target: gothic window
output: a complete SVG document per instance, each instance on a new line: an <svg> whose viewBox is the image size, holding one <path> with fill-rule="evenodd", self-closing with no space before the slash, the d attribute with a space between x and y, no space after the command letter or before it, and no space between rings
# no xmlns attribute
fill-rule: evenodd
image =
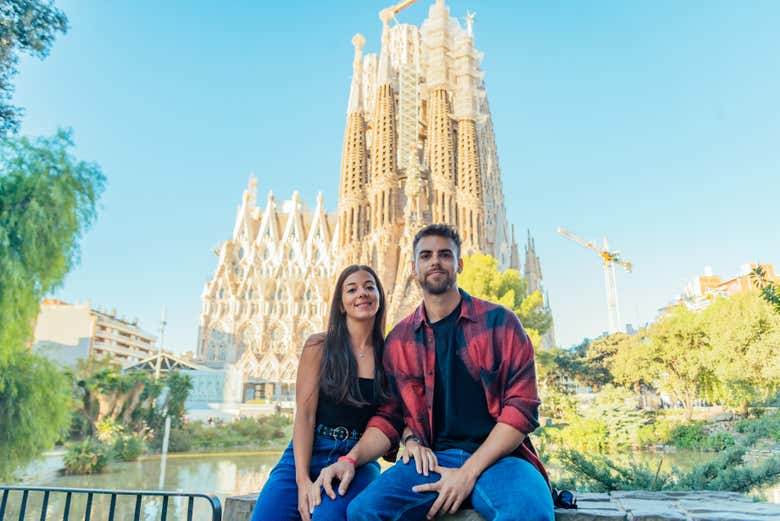
<svg viewBox="0 0 780 521"><path fill-rule="evenodd" d="M242 246L239 250L238 254L238 258L241 259L243 258L244 254L244 249Z"/></svg>
<svg viewBox="0 0 780 521"><path fill-rule="evenodd" d="M253 289L250 289L248 293L248 297L250 301L251 300L254 298L254 293Z"/></svg>
<svg viewBox="0 0 780 521"><path fill-rule="evenodd" d="M219 297L220 299L224 298L224 289L220 288L219 293Z"/></svg>

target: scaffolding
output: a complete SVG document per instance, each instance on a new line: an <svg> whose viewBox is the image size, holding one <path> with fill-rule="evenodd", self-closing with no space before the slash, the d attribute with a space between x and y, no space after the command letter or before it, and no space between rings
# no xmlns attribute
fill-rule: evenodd
<svg viewBox="0 0 780 521"><path fill-rule="evenodd" d="M418 68L416 63L406 63L399 66L399 128L398 155L397 164L404 169L410 162L410 155L417 154L418 136L418 125L420 105L419 80Z"/></svg>

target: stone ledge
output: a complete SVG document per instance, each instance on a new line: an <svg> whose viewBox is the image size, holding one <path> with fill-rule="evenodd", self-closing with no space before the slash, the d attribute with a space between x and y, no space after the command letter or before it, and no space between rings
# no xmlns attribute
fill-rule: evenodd
<svg viewBox="0 0 780 521"><path fill-rule="evenodd" d="M780 505L756 502L746 496L732 492L691 491L650 492L644 491L617 491L610 493L587 493L577 494L578 509L567 510L557 509L555 515L557 521L763 521L776 521L780 519ZM257 494L228 497L225 503L223 521L249 521ZM466 510L453 515L436 518L449 521L485 521L474 510Z"/></svg>

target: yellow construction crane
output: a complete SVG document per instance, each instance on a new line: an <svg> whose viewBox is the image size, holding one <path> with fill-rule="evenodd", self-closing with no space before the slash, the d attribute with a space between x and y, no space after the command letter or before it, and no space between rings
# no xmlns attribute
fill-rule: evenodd
<svg viewBox="0 0 780 521"><path fill-rule="evenodd" d="M395 5L387 8L380 11L380 19L388 21L396 17L394 16L404 9L417 2L419 0L403 0Z"/></svg>
<svg viewBox="0 0 780 521"><path fill-rule="evenodd" d="M563 236L570 239L584 247L596 252L601 259L605 274L605 280L607 295L607 301L609 321L609 333L614 333L620 331L620 320L616 282L614 265L617 264L623 266L629 274L632 270L632 265L630 262L623 260L618 251L610 251L606 236L603 240L603 248L590 241L585 240L566 230L558 228L557 232Z"/></svg>

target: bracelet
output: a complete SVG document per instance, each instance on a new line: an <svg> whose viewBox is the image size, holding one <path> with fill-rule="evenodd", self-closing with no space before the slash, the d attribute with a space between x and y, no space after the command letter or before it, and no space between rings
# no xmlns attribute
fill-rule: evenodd
<svg viewBox="0 0 780 521"><path fill-rule="evenodd" d="M349 456L345 455L338 458L337 461L340 461L344 460L348 461L353 464L352 465L356 467L357 465L357 463L355 459Z"/></svg>
<svg viewBox="0 0 780 521"><path fill-rule="evenodd" d="M421 444L421 440L414 435L415 434L410 434L403 439L403 443L405 447L409 441L414 441L418 443L419 444Z"/></svg>

